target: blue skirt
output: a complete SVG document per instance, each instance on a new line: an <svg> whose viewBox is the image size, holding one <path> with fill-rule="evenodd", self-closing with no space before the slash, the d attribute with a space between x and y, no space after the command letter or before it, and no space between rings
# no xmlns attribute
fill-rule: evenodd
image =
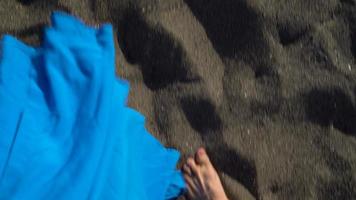
<svg viewBox="0 0 356 200"><path fill-rule="evenodd" d="M166 149L144 128L145 119L139 112L127 107L126 102L129 90L129 84L115 76L115 52L112 27L109 23L97 28L88 27L75 18L64 13L56 12L52 15L52 27L45 28L42 44L38 47L30 47L6 34L1 41L0 60L0 199L13 200L32 200L105 199L155 200L175 198L185 190L185 185L180 171L176 170L176 164L179 158L179 153L172 149Z"/></svg>

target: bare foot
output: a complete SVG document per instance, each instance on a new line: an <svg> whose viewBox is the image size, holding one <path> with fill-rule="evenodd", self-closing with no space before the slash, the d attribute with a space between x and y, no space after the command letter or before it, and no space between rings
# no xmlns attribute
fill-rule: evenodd
<svg viewBox="0 0 356 200"><path fill-rule="evenodd" d="M195 155L195 159L189 157L183 167L184 174L184 178L187 184L188 193L187 194L189 199L194 200L227 200L227 198L219 177L216 171L212 165L207 155L205 150L203 148L199 148Z"/></svg>

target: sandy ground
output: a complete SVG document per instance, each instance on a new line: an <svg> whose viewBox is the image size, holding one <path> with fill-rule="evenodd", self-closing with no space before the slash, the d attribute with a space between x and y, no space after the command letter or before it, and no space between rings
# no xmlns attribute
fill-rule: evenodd
<svg viewBox="0 0 356 200"><path fill-rule="evenodd" d="M81 17L89 24L112 23L116 30L118 75L130 81L132 87L129 104L147 116L147 128L167 146L179 149L182 153L183 159L192 153L200 146L205 146L221 176L230 199L301 199L333 199L337 200L356 199L356 0L350 0L245 0L55 0L0 0L0 32L13 34L30 44L40 44L42 26L48 24L50 13L54 10L64 10Z"/></svg>

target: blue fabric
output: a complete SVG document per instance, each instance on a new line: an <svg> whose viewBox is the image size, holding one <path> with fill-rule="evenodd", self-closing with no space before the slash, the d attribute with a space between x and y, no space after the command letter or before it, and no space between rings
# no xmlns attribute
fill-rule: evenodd
<svg viewBox="0 0 356 200"><path fill-rule="evenodd" d="M0 199L14 200L71 199L107 199L154 200L175 198L183 192L185 185L180 171L176 170L176 164L179 158L179 153L172 149L166 149L144 129L145 118L138 112L125 106L130 84L115 77L114 50L112 25L106 24L97 29L88 27L78 20L64 13L56 12L52 16L52 27L45 28L43 41L40 47L30 47L5 34L1 41L0 76Z"/></svg>

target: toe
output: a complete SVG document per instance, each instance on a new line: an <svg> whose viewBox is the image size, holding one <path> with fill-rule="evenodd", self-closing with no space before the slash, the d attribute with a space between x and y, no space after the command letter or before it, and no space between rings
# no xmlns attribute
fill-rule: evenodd
<svg viewBox="0 0 356 200"><path fill-rule="evenodd" d="M200 165L211 165L209 158L204 148L199 148L196 153L195 158L196 162Z"/></svg>
<svg viewBox="0 0 356 200"><path fill-rule="evenodd" d="M189 167L192 173L192 175L197 175L199 174L199 170L197 165L194 159L190 157L190 158L187 159L187 163L186 163Z"/></svg>
<svg viewBox="0 0 356 200"><path fill-rule="evenodd" d="M185 174L184 177L184 179L186 183L188 197L191 199L195 199L196 194L198 190L197 191L197 187L192 177L189 176Z"/></svg>
<svg viewBox="0 0 356 200"><path fill-rule="evenodd" d="M192 174L192 172L190 168L187 164L184 164L183 167L183 172L188 175L191 176Z"/></svg>

